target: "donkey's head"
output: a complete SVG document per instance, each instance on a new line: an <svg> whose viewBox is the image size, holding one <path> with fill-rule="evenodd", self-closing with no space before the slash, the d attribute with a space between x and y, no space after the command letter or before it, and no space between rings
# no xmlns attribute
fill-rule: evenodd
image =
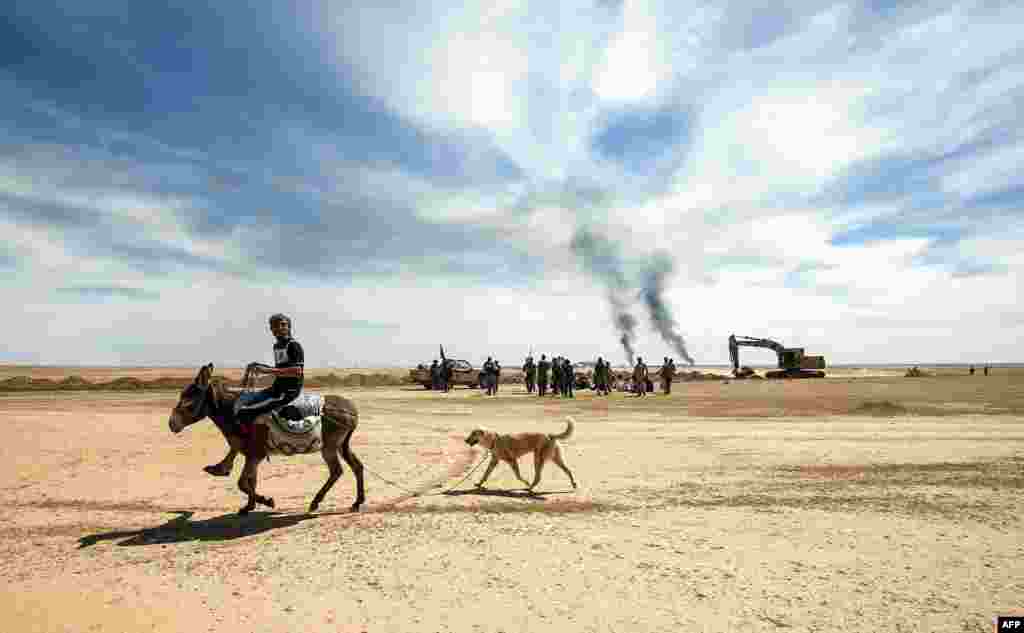
<svg viewBox="0 0 1024 633"><path fill-rule="evenodd" d="M183 390L169 418L169 428L174 433L179 433L188 426L205 418L213 409L213 404L210 381L214 367L212 363L200 368L199 372L193 382Z"/></svg>

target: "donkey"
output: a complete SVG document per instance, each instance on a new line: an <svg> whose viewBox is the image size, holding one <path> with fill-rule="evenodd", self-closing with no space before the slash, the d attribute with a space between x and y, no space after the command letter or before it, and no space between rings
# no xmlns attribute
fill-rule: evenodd
<svg viewBox="0 0 1024 633"><path fill-rule="evenodd" d="M230 451L221 463L204 468L212 474L229 474L236 454L241 451L246 460L237 486L247 497L247 504L237 512L242 516L253 510L257 503L274 508L274 499L257 494L258 469L261 461L271 452L277 452L268 443L267 425L271 423L267 414L254 419L254 429L248 440L239 434L234 419L234 404L239 395L218 380L210 380L214 367L212 363L201 367L194 381L182 391L178 402L171 412L168 423L171 431L177 435L187 427L208 417L213 421L229 443ZM341 396L325 395L322 411L322 441L321 454L329 469L329 478L315 495L308 512L316 511L327 493L343 473L339 453L355 474L357 495L350 511L357 512L365 501L364 466L350 448L350 439L358 423L358 412L353 402Z"/></svg>

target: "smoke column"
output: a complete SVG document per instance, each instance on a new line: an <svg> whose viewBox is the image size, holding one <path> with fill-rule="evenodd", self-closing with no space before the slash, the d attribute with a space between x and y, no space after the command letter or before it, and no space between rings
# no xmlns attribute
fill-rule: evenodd
<svg viewBox="0 0 1024 633"><path fill-rule="evenodd" d="M629 313L623 300L613 292L609 292L609 300L612 307L613 317L617 330L621 333L619 341L624 348L629 366L635 365L635 355L632 342L635 336L636 319Z"/></svg>
<svg viewBox="0 0 1024 633"><path fill-rule="evenodd" d="M677 331L677 325L664 299L665 281L667 277L673 270L672 260L666 254L659 254L654 257L650 267L644 276L644 286L641 290L641 298L648 309L652 324L654 328L666 343L672 346L681 357L692 366L694 361L687 351L685 343L682 337Z"/></svg>
<svg viewBox="0 0 1024 633"><path fill-rule="evenodd" d="M588 228L581 228L574 236L570 246L573 252L581 257L588 271L605 282L608 287L608 298L616 328L620 334L619 340L626 354L629 365L633 366L635 357L633 343L635 338L636 320L628 310L629 285L623 270L616 248L606 239L593 233Z"/></svg>

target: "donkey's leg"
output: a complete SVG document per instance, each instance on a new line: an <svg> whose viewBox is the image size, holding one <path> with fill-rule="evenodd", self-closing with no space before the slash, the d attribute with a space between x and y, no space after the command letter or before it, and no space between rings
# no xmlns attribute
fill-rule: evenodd
<svg viewBox="0 0 1024 633"><path fill-rule="evenodd" d="M229 446L228 452L222 460L216 464L205 466L203 470L209 474L215 476L229 476L233 468L234 461L242 448L242 439L235 435L226 435L225 438Z"/></svg>
<svg viewBox="0 0 1024 633"><path fill-rule="evenodd" d="M254 459L247 456L243 472L238 482L238 486L241 491L247 495L247 504L239 510L239 514L243 515L253 510L257 503L273 508L275 507L275 500L271 497L264 497L256 492L257 488L258 477L259 459Z"/></svg>
<svg viewBox="0 0 1024 633"><path fill-rule="evenodd" d="M325 399L323 413L333 426L330 439L324 438L325 447L330 444L335 450L340 452L342 457L352 470L356 480L357 490L356 499L351 507L351 511L358 511L360 507L365 501L364 466L351 450L350 445L351 436L358 425L358 412L356 406L348 399L338 396L328 395ZM339 438L341 440L339 449Z"/></svg>
<svg viewBox="0 0 1024 633"><path fill-rule="evenodd" d="M239 514L246 514L254 508L257 502L272 508L276 506L272 497L265 497L257 493L258 471L260 462L267 456L267 441L268 429L265 424L255 424L249 438L245 453L245 463L239 483L239 488L248 495L248 501L246 506L239 510Z"/></svg>
<svg viewBox="0 0 1024 633"><path fill-rule="evenodd" d="M329 469L329 476L327 480L316 494L309 508L309 512L315 512L318 508L327 493L333 486L343 473L343 468L338 453L338 443L325 441L321 450L322 456Z"/></svg>
<svg viewBox="0 0 1024 633"><path fill-rule="evenodd" d="M238 481L238 487L240 491L247 495L247 504L238 510L238 515L245 515L252 511L256 506L255 483L252 478L253 465L255 460L248 456L246 456L241 475Z"/></svg>
<svg viewBox="0 0 1024 633"><path fill-rule="evenodd" d="M364 468L363 464L350 448L350 443L351 437L354 432L354 428L346 434L342 444L342 455L346 462L352 470L356 480L357 494L356 501L351 505L351 509L354 513L359 510L361 505L365 502Z"/></svg>
<svg viewBox="0 0 1024 633"><path fill-rule="evenodd" d="M250 438L252 465L251 477L252 487L252 491L256 502L274 509L275 503L272 497L265 497L260 495L256 492L258 480L258 472L260 464L266 457L269 451L268 443L269 433L268 423L265 419L262 424L258 423L254 425Z"/></svg>

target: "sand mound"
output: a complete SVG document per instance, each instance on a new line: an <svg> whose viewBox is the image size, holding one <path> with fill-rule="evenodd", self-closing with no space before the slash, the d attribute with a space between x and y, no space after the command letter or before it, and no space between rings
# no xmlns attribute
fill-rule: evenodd
<svg viewBox="0 0 1024 633"><path fill-rule="evenodd" d="M33 380L26 376L16 376L5 380L0 385L6 389L18 389L32 386Z"/></svg>
<svg viewBox="0 0 1024 633"><path fill-rule="evenodd" d="M147 383L135 377L121 377L109 382L103 384L103 387L116 390L134 390L146 388Z"/></svg>
<svg viewBox="0 0 1024 633"><path fill-rule="evenodd" d="M865 401L849 412L857 415L869 415L886 417L906 415L908 410L902 405L888 401Z"/></svg>
<svg viewBox="0 0 1024 633"><path fill-rule="evenodd" d="M365 380L365 376L359 373L354 373L344 377L341 382L343 386L354 387L360 387L364 385Z"/></svg>
<svg viewBox="0 0 1024 633"><path fill-rule="evenodd" d="M366 377L364 381L364 386L369 386L373 387L380 386L397 386L403 384L402 379L391 375L380 373L375 373Z"/></svg>
<svg viewBox="0 0 1024 633"><path fill-rule="evenodd" d="M332 372L325 376L320 376L312 379L308 379L304 382L311 387L336 387L344 385L344 380L336 374Z"/></svg>

